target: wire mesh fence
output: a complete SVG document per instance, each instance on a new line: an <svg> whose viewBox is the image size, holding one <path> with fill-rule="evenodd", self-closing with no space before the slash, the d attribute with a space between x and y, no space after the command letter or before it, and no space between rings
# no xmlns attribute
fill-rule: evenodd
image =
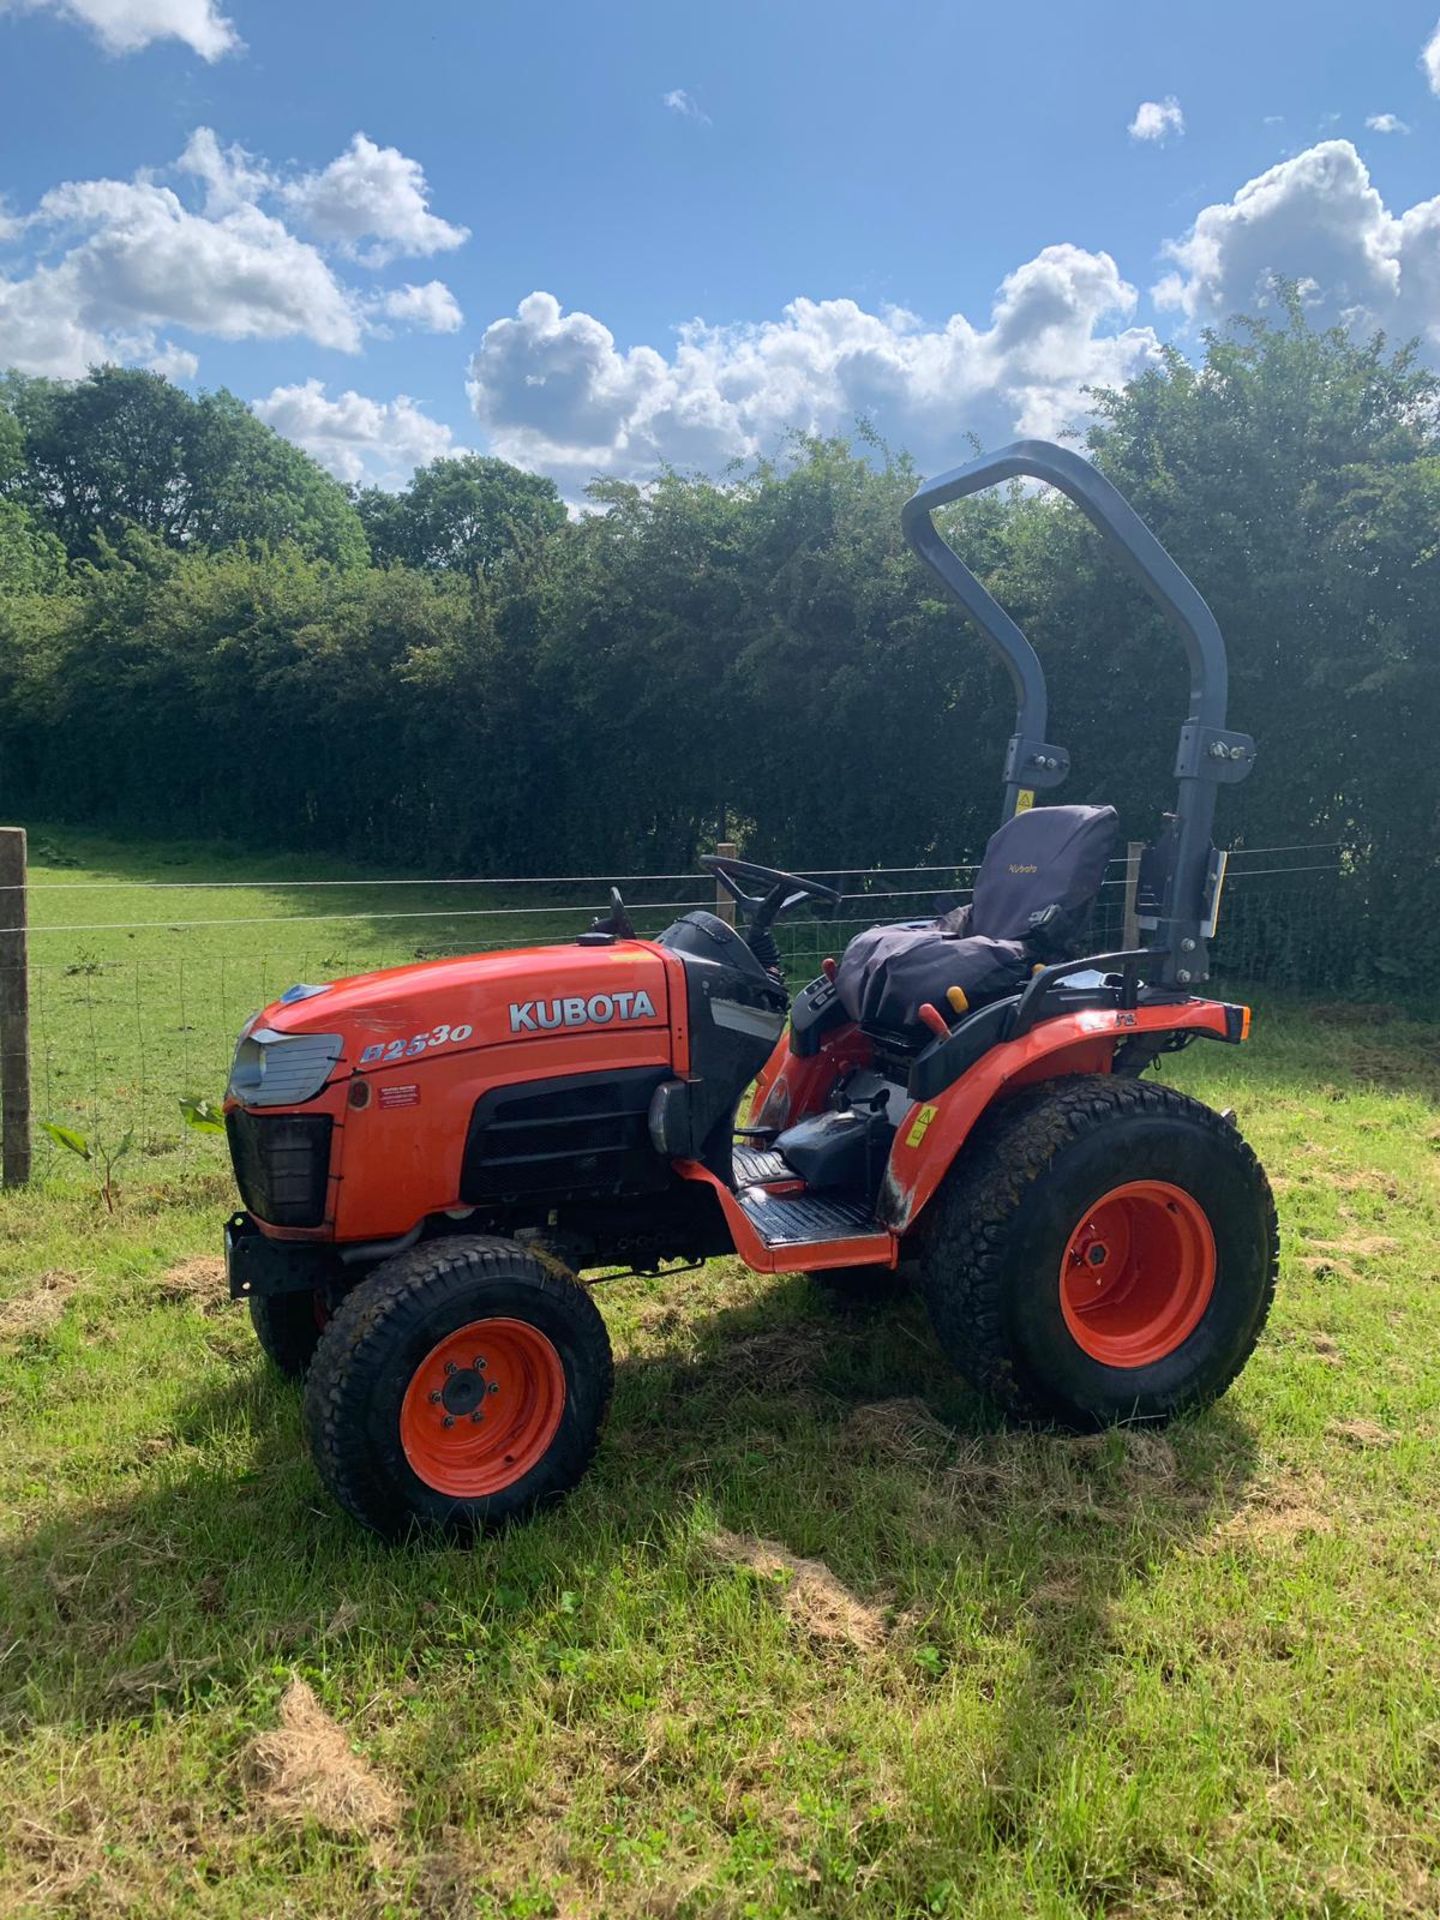
<svg viewBox="0 0 1440 1920"><path fill-rule="evenodd" d="M185 1165L218 1149L183 1125L180 1099L221 1096L237 1031L248 1016L296 982L328 980L414 961L570 940L608 906L610 885L620 885L638 934L652 936L685 910L718 905L715 882L706 874L567 876L512 880L387 880L135 881L56 876L32 882L30 984L33 1099L36 1119L72 1127L108 1149L133 1131L135 1152ZM1249 849L1233 857L1215 958L1215 982L1325 987L1348 876L1336 846ZM809 978L858 931L879 922L928 919L970 898L974 867L928 865L820 874L844 894L832 915L799 909L778 931L792 984ZM1091 943L1097 952L1123 946L1129 861L1113 860L1099 896ZM55 1163L43 1137L37 1143L37 1173Z"/></svg>

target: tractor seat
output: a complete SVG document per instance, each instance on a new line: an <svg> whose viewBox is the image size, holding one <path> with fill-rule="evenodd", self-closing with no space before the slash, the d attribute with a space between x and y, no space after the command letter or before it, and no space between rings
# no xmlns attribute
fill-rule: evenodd
<svg viewBox="0 0 1440 1920"><path fill-rule="evenodd" d="M1077 805L1033 808L1013 816L991 837L976 877L971 902L936 921L874 927L856 936L847 946L835 977L838 996L847 1013L864 1027L886 1035L930 1036L918 1013L926 1001L944 1011L948 989L959 986L971 1008L1017 992L1036 965L1079 956L1118 830L1114 808Z"/></svg>

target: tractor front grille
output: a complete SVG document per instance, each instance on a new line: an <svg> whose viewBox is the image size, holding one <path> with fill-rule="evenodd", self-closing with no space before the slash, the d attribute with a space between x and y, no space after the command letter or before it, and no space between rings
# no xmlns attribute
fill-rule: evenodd
<svg viewBox="0 0 1440 1920"><path fill-rule="evenodd" d="M325 1216L333 1119L327 1115L258 1114L242 1109L232 1110L225 1122L235 1176L246 1208L261 1221L280 1227L314 1227L322 1224Z"/></svg>

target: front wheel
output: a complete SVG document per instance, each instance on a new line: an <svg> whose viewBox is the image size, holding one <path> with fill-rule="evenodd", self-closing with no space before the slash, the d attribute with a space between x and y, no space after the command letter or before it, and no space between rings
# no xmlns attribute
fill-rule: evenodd
<svg viewBox="0 0 1440 1920"><path fill-rule="evenodd" d="M416 1525L466 1535L496 1527L569 1490L582 1476L595 1453L614 1377L608 1333L591 1297L575 1280L512 1241L468 1236L421 1244L382 1265L343 1300L321 1337L307 1381L304 1410L309 1445L322 1481L339 1504L370 1529L395 1538Z"/></svg>
<svg viewBox="0 0 1440 1920"><path fill-rule="evenodd" d="M318 1291L306 1291L269 1296L252 1294L249 1304L251 1322L259 1344L273 1365L287 1378L300 1381L306 1375L328 1316L325 1299Z"/></svg>
<svg viewBox="0 0 1440 1920"><path fill-rule="evenodd" d="M1019 1417L1086 1427L1127 1420L1158 1421L1217 1398L1239 1372L1258 1341L1274 1293L1278 1254L1276 1214L1264 1170L1237 1130L1217 1113L1167 1087L1099 1076L1077 1076L1021 1094L990 1118L962 1155L920 1223L923 1285L935 1332L955 1365L980 1389Z"/></svg>

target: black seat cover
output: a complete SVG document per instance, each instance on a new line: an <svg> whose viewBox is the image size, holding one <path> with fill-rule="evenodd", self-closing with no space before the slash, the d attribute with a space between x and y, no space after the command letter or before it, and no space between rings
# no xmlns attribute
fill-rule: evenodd
<svg viewBox="0 0 1440 1920"><path fill-rule="evenodd" d="M989 839L970 903L936 923L871 928L849 942L835 978L838 995L847 1012L864 1025L900 1033L919 1025L918 1008L927 1001L944 1011L947 989L959 985L972 1007L1017 990L1037 962L1073 956L1083 934L1112 850L1118 823L1113 807L1073 806L1034 808L1013 816Z"/></svg>

